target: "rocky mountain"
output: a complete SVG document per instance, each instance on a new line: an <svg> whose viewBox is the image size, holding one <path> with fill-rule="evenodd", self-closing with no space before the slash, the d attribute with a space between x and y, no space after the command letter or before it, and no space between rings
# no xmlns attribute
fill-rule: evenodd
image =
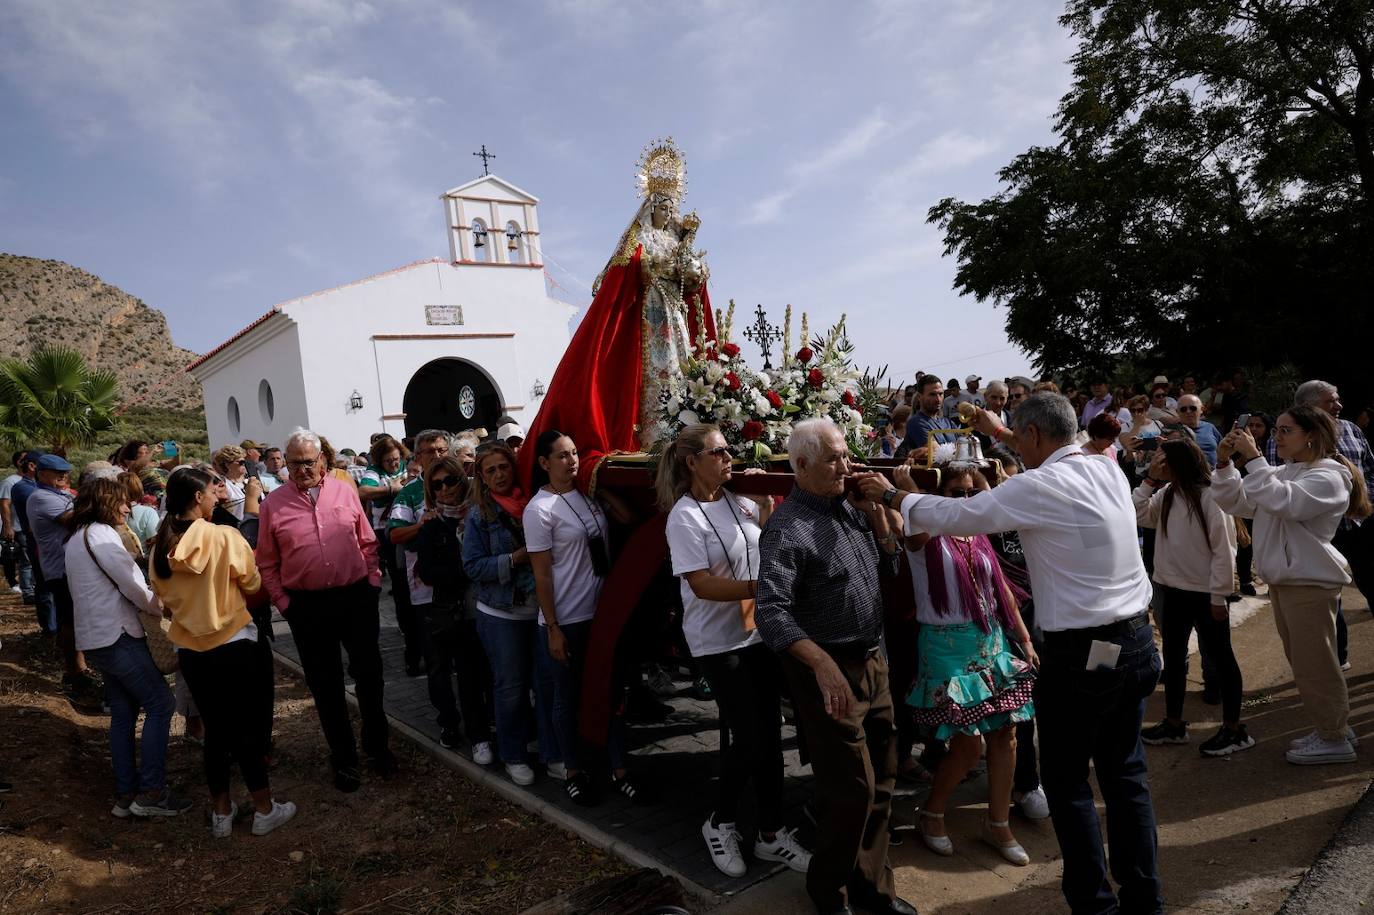
<svg viewBox="0 0 1374 915"><path fill-rule="evenodd" d="M197 354L174 345L163 313L90 273L62 262L0 253L0 358L23 357L42 343L58 343L80 351L91 366L113 372L119 378L122 402L167 409L198 410L203 406L200 386L193 377L181 371Z"/></svg>

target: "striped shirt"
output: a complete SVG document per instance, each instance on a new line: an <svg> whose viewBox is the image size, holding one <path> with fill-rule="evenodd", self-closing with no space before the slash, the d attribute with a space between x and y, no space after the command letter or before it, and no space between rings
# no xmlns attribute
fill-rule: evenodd
<svg viewBox="0 0 1374 915"><path fill-rule="evenodd" d="M868 518L844 497L826 498L796 487L768 521L759 540L760 562L755 620L764 642L778 653L806 638L823 645L854 643L876 645L882 633L883 607L878 575L896 576L899 558L878 548Z"/></svg>

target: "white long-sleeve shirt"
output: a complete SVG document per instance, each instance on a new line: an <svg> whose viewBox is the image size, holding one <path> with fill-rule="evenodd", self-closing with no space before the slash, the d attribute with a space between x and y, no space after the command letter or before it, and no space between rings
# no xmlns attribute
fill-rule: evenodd
<svg viewBox="0 0 1374 915"><path fill-rule="evenodd" d="M1127 480L1113 461L1100 456L1085 455L1076 443L1054 451L1040 467L1020 473L991 490L966 499L952 499L926 494L907 494L900 503L907 530L960 535L1018 530L1034 591L1036 622L1047 632L1098 627L1130 618L1147 609L1152 591L1140 556L1135 513Z"/></svg>
<svg viewBox="0 0 1374 915"><path fill-rule="evenodd" d="M74 631L77 650L90 650L113 645L124 632L136 638L145 638L145 633L138 612L160 615L155 598L115 529L105 524L93 524L74 532L65 546L66 577L72 596L74 611ZM91 552L87 551L84 536L88 532Z"/></svg>
<svg viewBox="0 0 1374 915"><path fill-rule="evenodd" d="M1167 530L1156 538L1153 580L1162 585L1182 590L1211 594L1213 604L1223 604L1233 590L1235 570L1235 522L1220 508L1209 486L1200 495L1203 519L1196 518L1183 497L1176 493L1170 508ZM1159 529L1166 486L1156 490L1142 482L1132 495L1139 527Z"/></svg>
<svg viewBox="0 0 1374 915"><path fill-rule="evenodd" d="M1329 458L1308 462L1293 462L1274 468L1261 455L1246 464L1247 475L1242 479L1237 469L1229 464L1214 471L1212 488L1219 505L1231 514L1254 519L1253 543L1255 571L1270 584L1342 586L1352 581L1347 561L1330 543L1348 509L1353 480L1346 466Z"/></svg>

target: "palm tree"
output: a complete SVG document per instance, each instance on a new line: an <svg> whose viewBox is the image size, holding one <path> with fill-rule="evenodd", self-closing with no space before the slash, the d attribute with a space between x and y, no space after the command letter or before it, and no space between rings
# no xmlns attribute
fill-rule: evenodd
<svg viewBox="0 0 1374 915"><path fill-rule="evenodd" d="M0 437L13 447L41 443L58 452L91 444L98 433L114 428L119 383L112 372L90 370L81 354L73 349L56 345L43 345L26 358L0 361Z"/></svg>

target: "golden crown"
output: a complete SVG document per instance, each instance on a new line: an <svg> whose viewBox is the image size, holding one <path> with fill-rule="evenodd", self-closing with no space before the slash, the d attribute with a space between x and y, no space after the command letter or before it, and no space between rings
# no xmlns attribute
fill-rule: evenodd
<svg viewBox="0 0 1374 915"><path fill-rule="evenodd" d="M676 203L681 201L686 189L686 170L682 154L671 137L653 141L645 147L638 164L637 182L641 196L658 196L670 198Z"/></svg>

